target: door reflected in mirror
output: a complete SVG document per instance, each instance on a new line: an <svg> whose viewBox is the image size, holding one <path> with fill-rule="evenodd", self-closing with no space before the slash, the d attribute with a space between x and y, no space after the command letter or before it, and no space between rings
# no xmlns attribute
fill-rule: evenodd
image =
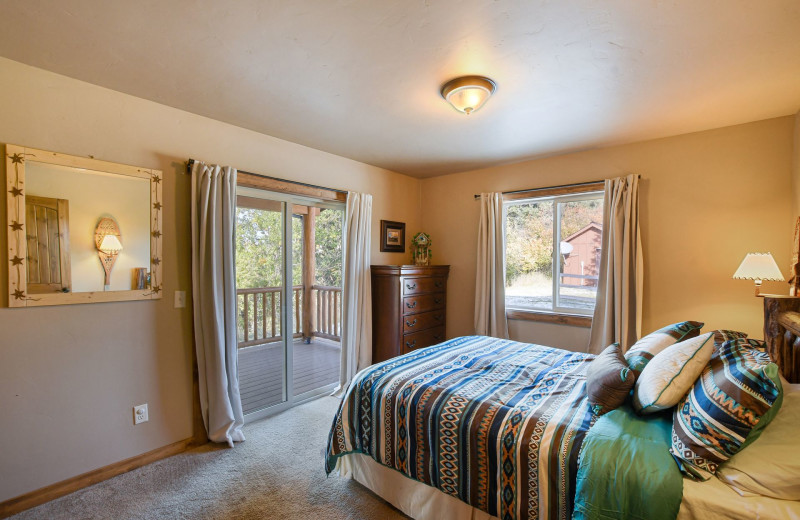
<svg viewBox="0 0 800 520"><path fill-rule="evenodd" d="M8 227L11 265L9 272L10 306L28 306L160 298L161 293L161 172L108 162L7 145Z"/></svg>

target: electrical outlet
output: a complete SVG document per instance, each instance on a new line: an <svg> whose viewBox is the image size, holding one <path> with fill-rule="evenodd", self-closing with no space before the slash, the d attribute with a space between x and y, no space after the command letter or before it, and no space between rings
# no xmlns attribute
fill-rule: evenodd
<svg viewBox="0 0 800 520"><path fill-rule="evenodd" d="M149 421L148 409L148 405L146 402L145 404L134 406L133 410L134 416L134 425L135 425Z"/></svg>
<svg viewBox="0 0 800 520"><path fill-rule="evenodd" d="M174 308L185 308L186 304L186 291L174 291Z"/></svg>

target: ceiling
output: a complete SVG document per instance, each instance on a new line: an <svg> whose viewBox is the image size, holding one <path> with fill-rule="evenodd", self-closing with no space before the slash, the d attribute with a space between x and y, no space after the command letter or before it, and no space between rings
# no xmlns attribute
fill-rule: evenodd
<svg viewBox="0 0 800 520"><path fill-rule="evenodd" d="M3 0L0 21L0 56L363 162L421 178L577 150L667 136L790 114L800 109L800 3L796 0L613 1L345 0L140 0L136 1L78 0ZM438 94L443 82L465 74L489 75L499 88L482 110L468 117L455 111Z"/></svg>

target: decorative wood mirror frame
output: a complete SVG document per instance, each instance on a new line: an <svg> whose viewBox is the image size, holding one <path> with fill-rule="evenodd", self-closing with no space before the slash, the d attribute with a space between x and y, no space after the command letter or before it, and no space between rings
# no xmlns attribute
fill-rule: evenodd
<svg viewBox="0 0 800 520"><path fill-rule="evenodd" d="M7 225L8 257L9 307L26 307L73 304L158 299L162 297L162 273L161 269L162 241L162 192L161 187L162 171L137 167L8 144L6 150ZM27 256L25 188L26 160L53 165L78 168L150 180L150 263L151 283L149 288L131 290L28 294L27 288Z"/></svg>

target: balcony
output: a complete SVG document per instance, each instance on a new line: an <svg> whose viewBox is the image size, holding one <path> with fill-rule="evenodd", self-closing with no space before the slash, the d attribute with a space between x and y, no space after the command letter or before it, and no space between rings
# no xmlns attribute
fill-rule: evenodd
<svg viewBox="0 0 800 520"><path fill-rule="evenodd" d="M277 287L237 289L239 378L243 410L247 414L283 402L285 398L283 385L285 368L280 310L281 288ZM295 396L338 382L341 350L341 288L319 285L306 286L296 285L292 289L293 331L293 368L292 372L293 392Z"/></svg>

